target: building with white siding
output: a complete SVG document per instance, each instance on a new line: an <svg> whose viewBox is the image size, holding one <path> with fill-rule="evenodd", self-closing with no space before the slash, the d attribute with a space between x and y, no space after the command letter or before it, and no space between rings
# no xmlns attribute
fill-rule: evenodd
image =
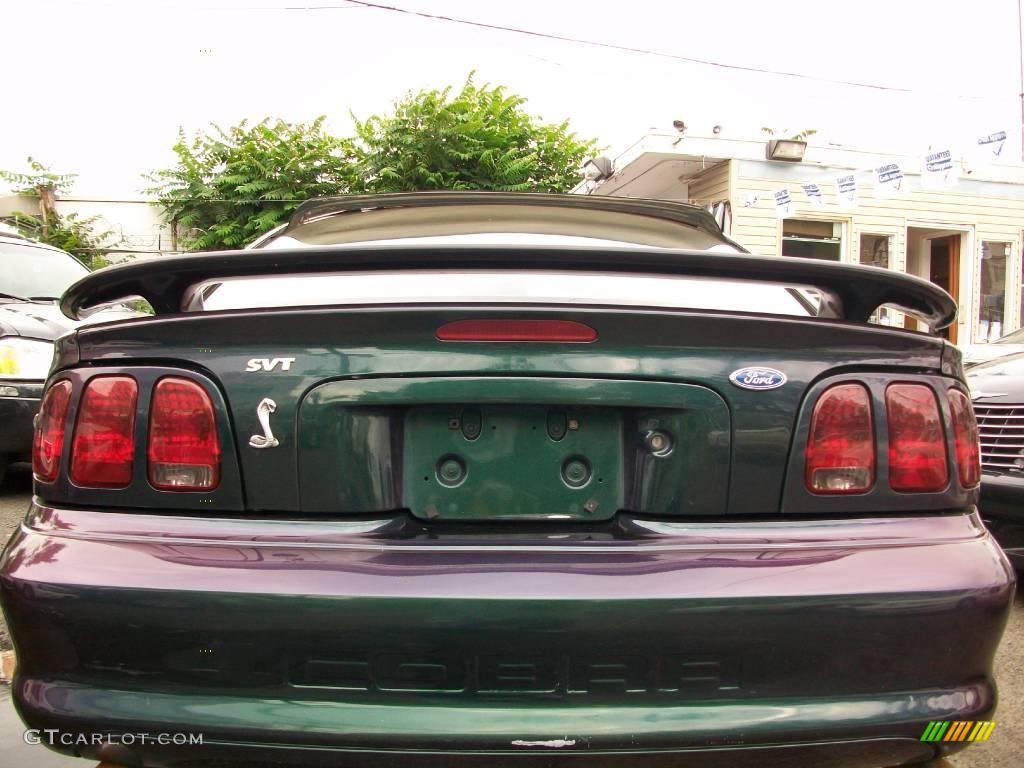
<svg viewBox="0 0 1024 768"><path fill-rule="evenodd" d="M921 176L922 158L825 146L808 146L802 162L767 160L767 142L672 134L649 134L613 161L613 172L607 178L583 181L575 193L682 200L694 202L712 209L727 234L757 254L818 258L873 265L908 272L935 282L953 294L961 307L958 319L948 336L961 345L988 341L1024 325L1021 242L1024 229L1024 167L978 152L970 157L954 155L955 187L939 190L926 189ZM873 168L896 162L905 175L902 193L892 198L879 195L875 187ZM851 173L857 177L858 200L854 207L839 207L835 177ZM788 216L779 216L774 193L787 188L793 204ZM815 182L821 190L824 205L815 207L800 185ZM914 321L884 310L881 322L912 325Z"/></svg>

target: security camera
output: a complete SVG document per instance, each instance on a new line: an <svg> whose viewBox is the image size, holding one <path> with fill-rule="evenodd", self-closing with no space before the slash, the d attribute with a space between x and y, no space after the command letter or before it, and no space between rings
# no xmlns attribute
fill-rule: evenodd
<svg viewBox="0 0 1024 768"><path fill-rule="evenodd" d="M684 133L687 128L687 126L685 122L679 119L675 119L672 124L675 129L680 133Z"/></svg>

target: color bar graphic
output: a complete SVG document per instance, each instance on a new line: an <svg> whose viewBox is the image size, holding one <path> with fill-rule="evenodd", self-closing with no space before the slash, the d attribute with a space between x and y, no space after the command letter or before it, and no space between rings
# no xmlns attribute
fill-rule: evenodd
<svg viewBox="0 0 1024 768"><path fill-rule="evenodd" d="M956 741L987 741L996 726L996 721L931 721L925 729L920 739L922 741L934 742L941 741L951 742Z"/></svg>

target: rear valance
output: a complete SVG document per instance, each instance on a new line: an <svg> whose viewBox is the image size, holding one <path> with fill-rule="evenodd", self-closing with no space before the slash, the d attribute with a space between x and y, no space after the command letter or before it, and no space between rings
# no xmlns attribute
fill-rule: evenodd
<svg viewBox="0 0 1024 768"><path fill-rule="evenodd" d="M91 307L137 296L146 299L158 314L179 313L192 287L198 283L238 277L416 270L516 270L660 275L720 279L818 289L824 293L822 315L863 322L881 305L892 306L917 316L934 331L951 325L956 315L956 303L945 291L920 278L882 269L806 259L660 249L568 247L479 246L399 246L377 245L369 247L349 246L284 250L252 250L206 253L157 259L113 267L91 274L71 286L61 300L62 312L75 319Z"/></svg>

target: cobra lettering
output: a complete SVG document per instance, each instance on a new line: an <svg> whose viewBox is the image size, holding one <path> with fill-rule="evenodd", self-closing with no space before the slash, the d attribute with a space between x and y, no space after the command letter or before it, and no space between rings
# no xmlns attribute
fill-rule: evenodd
<svg viewBox="0 0 1024 768"><path fill-rule="evenodd" d="M537 694L575 697L588 694L676 695L682 697L728 695L742 690L738 659L683 655L651 656L642 653L617 655L608 654L568 656L538 653L519 656L446 654L423 656L400 654L362 655L333 658L306 658L293 665L292 684L297 686L400 693L415 691Z"/></svg>

